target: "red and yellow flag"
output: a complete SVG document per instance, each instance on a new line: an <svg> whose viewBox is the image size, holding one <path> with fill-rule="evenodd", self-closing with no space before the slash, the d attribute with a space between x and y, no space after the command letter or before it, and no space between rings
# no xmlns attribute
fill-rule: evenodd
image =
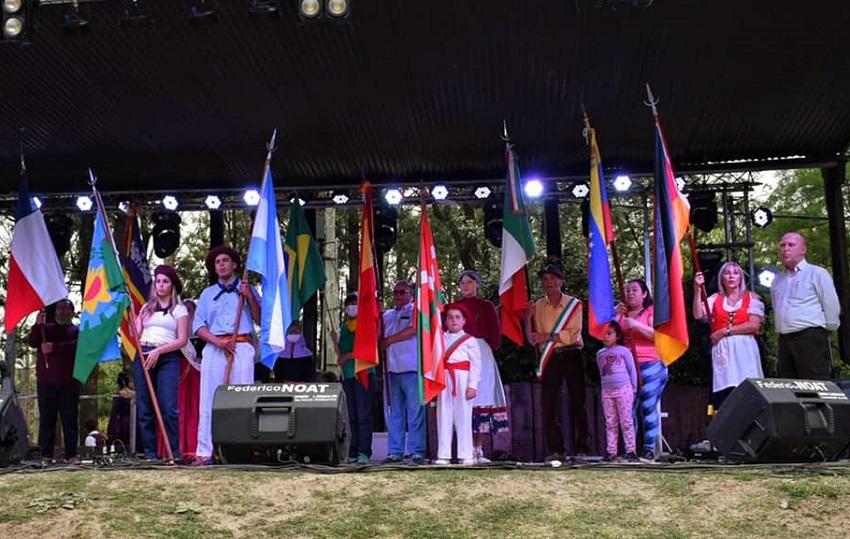
<svg viewBox="0 0 850 539"><path fill-rule="evenodd" d="M377 301L377 283L374 248L374 226L373 193L372 186L367 180L360 185L360 190L363 196L359 273L357 328L355 335L353 353L355 360L355 371L358 379L365 388L368 384L368 370L379 364L378 346L379 312Z"/></svg>

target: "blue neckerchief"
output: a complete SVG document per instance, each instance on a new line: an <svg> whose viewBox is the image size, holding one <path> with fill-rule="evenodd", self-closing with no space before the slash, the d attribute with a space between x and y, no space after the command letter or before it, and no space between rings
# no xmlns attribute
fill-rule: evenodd
<svg viewBox="0 0 850 539"><path fill-rule="evenodd" d="M219 293L213 298L213 302L219 299L219 297L226 293L234 293L238 291L239 280L235 280L227 285L221 283L221 282L217 283L220 289Z"/></svg>

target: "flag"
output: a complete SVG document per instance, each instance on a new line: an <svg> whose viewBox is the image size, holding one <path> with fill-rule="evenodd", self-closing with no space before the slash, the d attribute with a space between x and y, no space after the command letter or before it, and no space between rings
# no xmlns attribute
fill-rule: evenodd
<svg viewBox="0 0 850 539"><path fill-rule="evenodd" d="M42 213L35 206L29 194L26 178L26 171L22 161L21 176L15 226L13 233L8 274L8 283L5 310L5 331L10 334L22 319L33 312L67 297L68 293L62 268L46 226Z"/></svg>
<svg viewBox="0 0 850 539"><path fill-rule="evenodd" d="M288 286L290 295L292 319L297 320L303 307L307 302L325 283L327 279L323 260L317 244L312 235L300 204L296 200L291 207L284 249L284 254L289 282Z"/></svg>
<svg viewBox="0 0 850 539"><path fill-rule="evenodd" d="M614 233L609 201L601 163L601 157L596 138L595 130L590 128L591 163L590 170L590 198L588 250L588 282L589 286L588 307L588 331L593 337L603 340L606 324L615 318L614 302L607 247L614 239Z"/></svg>
<svg viewBox="0 0 850 539"><path fill-rule="evenodd" d="M683 286L683 263L680 244L689 226L689 204L677 187L673 170L659 117L655 114L656 140L654 185L654 264L653 273L655 344L660 357L666 365L673 363L687 350L689 342Z"/></svg>
<svg viewBox="0 0 850 539"><path fill-rule="evenodd" d="M444 298L432 232L425 205L423 203L421 213L421 225L418 276L415 292L414 317L417 335L419 374L420 372L420 403L426 404L435 398L446 386L443 358L445 347L441 316L444 306Z"/></svg>
<svg viewBox="0 0 850 539"><path fill-rule="evenodd" d="M135 313L139 313L142 306L147 302L150 292L152 279L143 242L142 242L139 223L135 208L131 207L129 212L125 236L121 249L121 259L124 277L127 285L132 308ZM124 314L119 331L122 346L130 358L135 358L137 352L130 325L130 313L128 309Z"/></svg>
<svg viewBox="0 0 850 539"><path fill-rule="evenodd" d="M246 268L259 274L262 278L261 326L260 335L260 361L271 369L280 353L286 347L286 333L292 321L292 312L289 294L289 289L284 258L271 171L267 163L266 172L261 189L261 196L257 209L248 251Z"/></svg>
<svg viewBox="0 0 850 539"><path fill-rule="evenodd" d="M379 326L379 311L377 301L377 281L374 257L374 216L372 196L372 188L370 182L363 182L360 188L363 198L359 271L357 328L355 335L353 353L355 360L355 371L358 379L364 387L368 387L368 369L377 366L379 362L378 350L377 346Z"/></svg>
<svg viewBox="0 0 850 539"><path fill-rule="evenodd" d="M520 174L512 144L508 144L506 149L507 175L503 213L503 226L499 292L501 305L501 321L502 333L521 346L524 342L522 319L528 304L528 286L525 268L528 261L536 252L529 221L526 214L520 188Z"/></svg>
<svg viewBox="0 0 850 539"><path fill-rule="evenodd" d="M95 190L97 206L90 256L84 289L80 328L75 358L74 377L82 383L86 382L97 363L121 358L118 342L116 335L126 310L130 303L123 272L119 264L100 198Z"/></svg>

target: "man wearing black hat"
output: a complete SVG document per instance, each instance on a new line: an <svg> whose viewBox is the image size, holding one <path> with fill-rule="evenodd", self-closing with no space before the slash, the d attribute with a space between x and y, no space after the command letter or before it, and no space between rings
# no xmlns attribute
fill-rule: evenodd
<svg viewBox="0 0 850 539"><path fill-rule="evenodd" d="M238 282L236 270L241 263L241 258L237 252L228 246L219 246L210 250L206 258L206 265L209 271L217 276L217 282L203 291L199 298L193 324L193 333L205 341L201 359L201 377L197 455L197 465L211 464L213 449L211 435L212 407L215 390L221 383L249 384L254 382L254 321L261 321L259 296L256 290L246 281ZM236 316L241 301L245 301L237 324ZM228 363L231 363L230 380L225 380Z"/></svg>
<svg viewBox="0 0 850 539"><path fill-rule="evenodd" d="M587 417L585 405L585 377L584 358L581 352L583 345L581 334L582 328L582 306L579 300L562 292L563 277L559 267L549 263L538 272L546 296L534 303L526 321L526 329L531 343L541 350L541 363L538 375L541 381L541 404L544 435L550 454L545 458L547 462L565 460L563 431L560 422L560 390L562 381L566 380L570 398L570 413L575 432L573 447L576 455L586 455L588 451L587 441L588 433Z"/></svg>

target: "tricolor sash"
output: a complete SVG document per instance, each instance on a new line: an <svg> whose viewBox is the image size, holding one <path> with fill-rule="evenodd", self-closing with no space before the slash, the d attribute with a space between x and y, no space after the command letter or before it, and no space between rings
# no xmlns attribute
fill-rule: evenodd
<svg viewBox="0 0 850 539"><path fill-rule="evenodd" d="M575 298L571 298L559 316L549 336L557 334L562 330L580 304L579 300ZM539 381L542 377L543 373L548 362L555 349L555 342L548 341L542 352L539 366L536 373Z"/></svg>

